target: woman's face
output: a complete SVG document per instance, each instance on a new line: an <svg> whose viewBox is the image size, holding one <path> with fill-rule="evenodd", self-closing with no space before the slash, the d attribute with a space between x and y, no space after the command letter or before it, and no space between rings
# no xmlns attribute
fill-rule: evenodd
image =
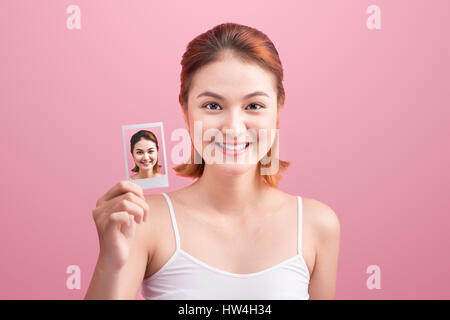
<svg viewBox="0 0 450 320"><path fill-rule="evenodd" d="M197 152L202 155L207 165L225 171L229 174L236 174L244 172L255 166L271 147L277 127L278 116L277 97L275 86L275 77L269 72L254 64L245 63L227 53L222 60L206 65L195 74L188 97L188 109L186 122ZM194 123L201 124L201 130L194 129ZM201 138L194 137L195 133L201 131ZM223 159L218 165L218 159ZM260 130L266 129L265 134Z"/></svg>
<svg viewBox="0 0 450 320"><path fill-rule="evenodd" d="M139 168L140 171L152 170L154 165L156 164L157 158L157 152L156 145L153 141L142 138L134 146L133 156L135 163Z"/></svg>

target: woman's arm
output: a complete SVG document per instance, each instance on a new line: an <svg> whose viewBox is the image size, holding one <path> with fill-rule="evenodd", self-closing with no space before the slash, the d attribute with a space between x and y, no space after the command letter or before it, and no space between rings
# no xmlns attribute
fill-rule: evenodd
<svg viewBox="0 0 450 320"><path fill-rule="evenodd" d="M317 248L314 268L311 276L309 288L310 300L329 299L334 299L336 283L340 235L340 224L338 218L332 209L319 201L315 201L314 219L313 217L315 233L317 236Z"/></svg>
<svg viewBox="0 0 450 320"><path fill-rule="evenodd" d="M88 289L84 299L93 299L97 300L112 299L135 299L141 286L145 273L149 259L149 246L147 245L149 242L148 225L149 221L136 225L136 232L130 250L130 254L126 264L119 269L114 268L108 264L106 260L100 254Z"/></svg>
<svg viewBox="0 0 450 320"><path fill-rule="evenodd" d="M152 250L153 233L153 229L151 216L154 215L154 208L149 213L146 220L140 223L136 223L136 230L131 244L129 256L124 266L119 269L113 267L100 252L92 278L84 299L93 299L97 300L112 299L136 299L137 294L142 284L149 261L149 257L153 256ZM153 197L150 196L145 198L148 205L152 205L149 200Z"/></svg>

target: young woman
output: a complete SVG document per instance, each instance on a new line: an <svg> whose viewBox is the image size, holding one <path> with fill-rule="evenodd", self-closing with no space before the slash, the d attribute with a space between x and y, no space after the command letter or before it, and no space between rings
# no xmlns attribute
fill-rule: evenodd
<svg viewBox="0 0 450 320"><path fill-rule="evenodd" d="M266 35L250 27L227 22L207 31L190 42L182 59L181 90L179 97L184 119L192 140L191 162L174 168L178 175L197 178L191 185L173 192L156 195L144 195L140 187L129 181L121 181L99 199L93 213L99 235L100 251L95 270L85 299L135 299L140 287L145 299L334 299L340 232L339 220L332 209L320 201L281 192L277 187L281 172L290 164L277 158L276 142L262 149L264 157L259 157L254 161L227 161L220 163L205 160L206 149L229 160L238 160L256 152L264 135L252 141L248 137L250 131L278 129L279 112L284 103L283 72L276 48ZM201 137L210 137L207 132L215 131L214 139L197 139L196 124L201 124ZM276 163L280 170L262 175L262 169ZM200 164L194 159L197 154L202 155ZM271 162L262 162L269 154Z"/></svg>
<svg viewBox="0 0 450 320"><path fill-rule="evenodd" d="M132 136L130 143L131 151L132 156L135 163L135 167L130 171L137 173L129 178L133 180L138 179L144 179L157 177L161 177L163 175L160 172L161 165L158 164L158 156L159 148L157 139L155 135L151 131L145 130L140 130Z"/></svg>

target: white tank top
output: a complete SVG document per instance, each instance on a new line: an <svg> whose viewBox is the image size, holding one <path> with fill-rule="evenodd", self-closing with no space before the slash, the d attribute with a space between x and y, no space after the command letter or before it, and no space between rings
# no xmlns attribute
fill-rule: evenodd
<svg viewBox="0 0 450 320"><path fill-rule="evenodd" d="M309 299L308 289L310 276L306 263L302 255L301 245L302 235L302 199L298 195L298 254L262 271L253 273L241 274L224 271L209 265L185 252L180 246L180 239L172 203L168 195L162 192L168 204L176 241L176 250L166 263L155 273L143 280L141 290L143 297L149 299L181 300L185 299L224 300L254 299L258 300L279 299Z"/></svg>

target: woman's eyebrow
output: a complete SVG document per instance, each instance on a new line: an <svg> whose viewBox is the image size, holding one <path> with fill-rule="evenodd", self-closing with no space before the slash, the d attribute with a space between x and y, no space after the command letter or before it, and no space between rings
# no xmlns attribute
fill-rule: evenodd
<svg viewBox="0 0 450 320"><path fill-rule="evenodd" d="M203 96L208 96L216 98L221 100L225 100L223 97L215 93L209 91L205 91L197 96L197 99ZM255 96L259 96L260 95L269 97L270 96L266 93L261 91L258 91L251 93L243 97L243 99L247 99Z"/></svg>
<svg viewBox="0 0 450 320"><path fill-rule="evenodd" d="M135 150L139 151L143 151L143 149L138 148ZM153 147L149 148L147 149L150 150L154 149L154 147Z"/></svg>

